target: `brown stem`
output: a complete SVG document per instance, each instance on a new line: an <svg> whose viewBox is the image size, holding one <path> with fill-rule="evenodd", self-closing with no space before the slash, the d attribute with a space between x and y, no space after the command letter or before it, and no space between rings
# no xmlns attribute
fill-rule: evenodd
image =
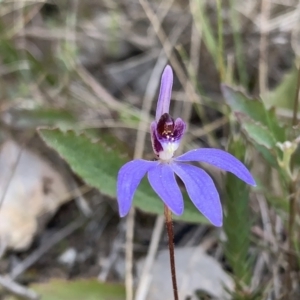
<svg viewBox="0 0 300 300"><path fill-rule="evenodd" d="M174 252L174 244L173 239L174 241L173 225L172 218L172 214L168 207L164 204L164 212L166 220L166 225L168 236L169 251L170 255L170 261L171 271L173 290L174 296L174 300L178 300L178 291L176 277L175 259Z"/></svg>

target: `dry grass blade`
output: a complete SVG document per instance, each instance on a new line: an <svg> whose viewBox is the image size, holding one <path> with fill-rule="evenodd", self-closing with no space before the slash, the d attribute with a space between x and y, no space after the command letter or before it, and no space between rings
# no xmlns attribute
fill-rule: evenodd
<svg viewBox="0 0 300 300"><path fill-rule="evenodd" d="M40 299L39 295L33 291L15 282L10 278L6 276L0 276L0 285L11 293L20 297L22 297L22 299L35 300Z"/></svg>
<svg viewBox="0 0 300 300"><path fill-rule="evenodd" d="M162 216L158 216L155 223L151 238L151 242L148 251L144 266L142 271L137 289L136 294L135 300L143 300L147 299L148 290L151 282L151 269L153 265L157 251L159 243L164 226L164 217Z"/></svg>
<svg viewBox="0 0 300 300"><path fill-rule="evenodd" d="M259 70L259 88L261 95L265 95L268 89L268 65L267 61L268 53L268 22L270 18L271 5L271 1L267 0L262 0L261 5L261 18L260 31L261 35L260 46Z"/></svg>

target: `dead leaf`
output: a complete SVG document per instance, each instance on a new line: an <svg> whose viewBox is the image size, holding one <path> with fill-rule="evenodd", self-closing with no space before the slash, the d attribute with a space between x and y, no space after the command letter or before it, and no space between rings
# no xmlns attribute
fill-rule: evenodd
<svg viewBox="0 0 300 300"><path fill-rule="evenodd" d="M41 224L45 223L67 199L68 189L61 174L57 171L46 161L28 149L22 149L16 142L9 140L3 143L0 153L0 199L3 201L0 209L0 243L8 248L15 250L23 250L30 246L31 242L37 231L41 229Z"/></svg>

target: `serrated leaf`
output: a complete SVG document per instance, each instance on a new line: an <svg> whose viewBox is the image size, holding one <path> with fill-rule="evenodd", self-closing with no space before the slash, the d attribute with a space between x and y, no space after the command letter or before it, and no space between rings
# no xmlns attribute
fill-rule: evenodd
<svg viewBox="0 0 300 300"><path fill-rule="evenodd" d="M33 284L31 288L41 295L41 299L46 300L100 300L121 300L125 299L125 287L116 284L102 283L93 278L89 280L77 280L73 281L57 280L52 280L46 283Z"/></svg>
<svg viewBox="0 0 300 300"><path fill-rule="evenodd" d="M55 149L67 162L73 170L76 173L86 182L90 185L99 189L102 193L111 197L116 198L116 181L118 172L122 165L129 161L130 157L122 144L111 135L103 133L98 143L92 143L90 139L84 134L78 135L73 131L62 132L58 129L51 130L49 129L40 129L39 132L44 141L51 147ZM135 195L133 205L146 212L157 214L163 214L163 203L156 195L145 178L141 183ZM185 194L185 209L182 216L175 218L189 222L204 223L209 223L193 205Z"/></svg>
<svg viewBox="0 0 300 300"><path fill-rule="evenodd" d="M223 84L222 87L222 91L226 102L234 113L241 113L246 115L255 122L257 122L269 129L270 133L276 141L283 142L286 140L285 129L279 125L278 120L276 116L274 108L267 109L262 101L258 99L253 99L248 97L243 93Z"/></svg>

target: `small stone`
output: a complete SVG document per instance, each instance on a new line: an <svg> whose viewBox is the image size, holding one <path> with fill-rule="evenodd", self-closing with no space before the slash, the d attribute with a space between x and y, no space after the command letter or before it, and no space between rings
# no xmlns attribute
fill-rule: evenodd
<svg viewBox="0 0 300 300"><path fill-rule="evenodd" d="M77 253L76 249L72 248L68 248L58 259L58 261L62 264L67 265L65 266L71 267L75 262L77 257Z"/></svg>

